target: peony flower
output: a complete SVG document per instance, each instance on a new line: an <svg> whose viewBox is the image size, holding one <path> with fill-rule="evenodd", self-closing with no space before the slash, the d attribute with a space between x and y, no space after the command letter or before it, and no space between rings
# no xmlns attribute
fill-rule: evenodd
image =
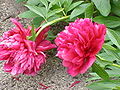
<svg viewBox="0 0 120 90"><path fill-rule="evenodd" d="M66 26L64 31L60 32L55 40L55 42L58 47L58 49L57 56L63 60L62 62L63 66L67 67L67 71L70 75L75 76L79 74L82 74L86 72L92 65L95 61L96 60L96 56L95 56L101 49L104 42L105 35L106 31L106 29L105 25L101 24L93 23L90 19L86 18L87 19L78 19L74 22L70 23L69 26Z"/></svg>
<svg viewBox="0 0 120 90"><path fill-rule="evenodd" d="M4 60L6 61L4 65L4 70L5 72L9 72L13 75L23 74L32 75L36 75L37 73L40 69L42 64L46 62L46 54L45 56L44 51L51 49L56 47L57 46L53 44L52 45L50 41L46 40L45 39L45 34L49 29L49 27L46 28L42 31L41 32L35 40L35 41L28 40L27 38L31 36L31 28L33 27L29 26L27 29L22 26L17 20L13 19L10 20L16 25L16 27L4 33L3 34L2 38L0 40L0 60ZM37 32L38 30L39 29L34 30Z"/></svg>

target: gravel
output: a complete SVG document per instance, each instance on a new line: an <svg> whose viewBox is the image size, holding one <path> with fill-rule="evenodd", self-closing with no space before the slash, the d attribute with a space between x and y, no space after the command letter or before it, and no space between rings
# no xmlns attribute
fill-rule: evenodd
<svg viewBox="0 0 120 90"><path fill-rule="evenodd" d="M2 66L4 62L0 62L0 90L43 90L38 88L42 87L38 84L39 82L47 86L51 86L46 90L89 90L84 86L88 83L85 82L85 80L88 76L87 72L85 75L78 75L77 77L73 77L69 75L66 73L66 69L61 65L61 60L60 60L57 58L51 56L51 57L49 56L48 60L47 58L47 63L43 65L42 69L37 75L33 77L31 76L22 75L16 76L20 79L18 80L17 80L10 75L9 73L5 73L3 70ZM17 17L18 14L26 10L26 8L21 5L23 4L16 4L14 0L0 0L0 33L1 33L8 30L12 27L15 26L10 22L9 18L13 17L13 18ZM27 19L23 19L19 21L24 25L28 24L31 21ZM76 81L82 81L73 87L71 88L69 88L71 84L75 82Z"/></svg>

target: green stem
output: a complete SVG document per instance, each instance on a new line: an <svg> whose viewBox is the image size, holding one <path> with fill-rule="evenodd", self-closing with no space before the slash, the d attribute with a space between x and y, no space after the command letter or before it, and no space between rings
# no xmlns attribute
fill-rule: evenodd
<svg viewBox="0 0 120 90"><path fill-rule="evenodd" d="M120 65L116 64L112 63L114 62L108 61L98 55L95 55L102 61L104 61L110 63L109 65L114 66L118 68L120 68Z"/></svg>
<svg viewBox="0 0 120 90"><path fill-rule="evenodd" d="M65 19L69 18L69 16L64 16L60 18L58 18L56 19L47 23L40 28L36 34L36 38L42 30L48 26L49 26L55 23Z"/></svg>
<svg viewBox="0 0 120 90"><path fill-rule="evenodd" d="M110 64L113 66L120 68L120 65L114 64Z"/></svg>
<svg viewBox="0 0 120 90"><path fill-rule="evenodd" d="M64 16L67 16L64 10L62 12ZM59 3L60 7L62 8L60 1Z"/></svg>
<svg viewBox="0 0 120 90"><path fill-rule="evenodd" d="M64 11L62 11L64 16L67 16Z"/></svg>

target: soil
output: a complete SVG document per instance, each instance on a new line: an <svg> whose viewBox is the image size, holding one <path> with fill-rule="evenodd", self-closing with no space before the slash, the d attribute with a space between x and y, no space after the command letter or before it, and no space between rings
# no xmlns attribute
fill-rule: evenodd
<svg viewBox="0 0 120 90"><path fill-rule="evenodd" d="M37 83L41 83L47 86L51 86L46 90L88 90L85 86L87 83L85 81L86 78L88 78L88 74L87 73L83 75L78 75L77 77L73 77L69 75L66 71L66 70L61 64L61 60L60 60L57 58L50 56L49 57L46 64L44 64L42 69L37 75L33 77L34 76L28 76L24 75L16 76L19 78L14 78L8 73L6 73L4 72L2 67L4 62L0 62L0 90L44 90L39 88L43 86L41 86ZM0 0L0 33L3 33L5 31L10 30L10 28L14 26L10 21L9 17L10 18L16 18L18 14L27 10L24 6L21 6L24 4L19 3L19 4L14 1L16 0ZM20 22L24 25L29 24L30 20L26 19L21 19ZM73 87L71 88L69 88L71 84L75 82L76 81L82 81Z"/></svg>

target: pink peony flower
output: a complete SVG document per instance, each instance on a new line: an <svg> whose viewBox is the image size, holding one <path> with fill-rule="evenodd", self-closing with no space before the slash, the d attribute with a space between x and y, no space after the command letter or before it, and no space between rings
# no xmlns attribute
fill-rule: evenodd
<svg viewBox="0 0 120 90"><path fill-rule="evenodd" d="M5 65L4 63L4 68L5 72L9 72L13 75L23 74L32 75L36 75L37 73L40 69L42 64L46 62L46 55L42 52L45 51L56 47L56 45L50 43L52 42L45 40L45 34L49 29L49 27L45 28L38 36L35 41L32 41L27 39L31 34L31 27L30 25L27 29L22 26L17 20L13 19L10 20L16 25L16 27L4 33L3 34L2 38L0 40L0 60L6 60ZM38 31L36 28L36 32Z"/></svg>
<svg viewBox="0 0 120 90"><path fill-rule="evenodd" d="M105 35L106 31L106 29L105 25L101 24L93 23L90 19L86 18L87 19L78 19L74 22L70 23L69 26L66 26L64 31L60 32L55 40L55 42L58 47L58 49L57 56L62 59L63 66L67 67L68 68L67 71L70 75L75 76L79 74L82 74L86 72L88 68L92 66L96 59L95 55L100 51L104 42Z"/></svg>

